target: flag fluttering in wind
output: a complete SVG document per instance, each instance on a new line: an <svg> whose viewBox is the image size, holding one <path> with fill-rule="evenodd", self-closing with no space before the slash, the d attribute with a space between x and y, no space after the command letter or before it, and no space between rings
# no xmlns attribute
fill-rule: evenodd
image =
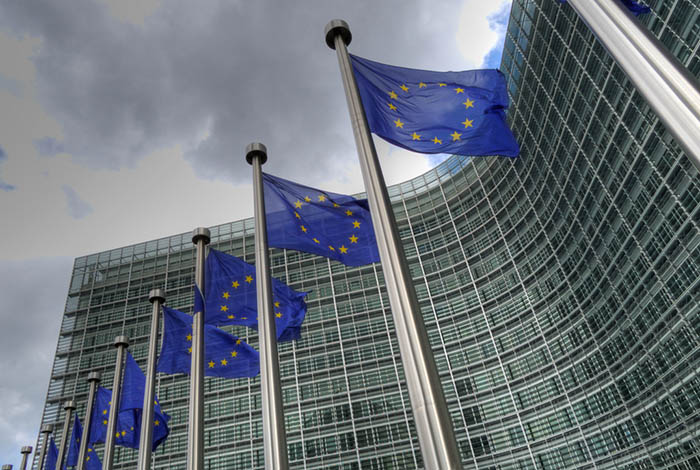
<svg viewBox="0 0 700 470"><path fill-rule="evenodd" d="M79 418L76 412L75 414L74 425L68 447L66 462L66 466L76 466L78 462L79 454L79 450L80 444L82 437L82 427Z"/></svg>
<svg viewBox="0 0 700 470"><path fill-rule="evenodd" d="M56 470L57 463L58 457L58 451L53 437L50 437L47 450L45 461L44 470Z"/></svg>

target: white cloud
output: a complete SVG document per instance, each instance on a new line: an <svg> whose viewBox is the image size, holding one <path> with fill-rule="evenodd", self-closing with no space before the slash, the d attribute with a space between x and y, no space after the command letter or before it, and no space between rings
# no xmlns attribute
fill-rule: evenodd
<svg viewBox="0 0 700 470"><path fill-rule="evenodd" d="M489 17L498 13L511 3L511 0L464 0L460 14L458 28L455 38L457 47L467 63L467 68L477 68L483 66L485 57L495 47L502 45L502 36L498 31L491 29Z"/></svg>

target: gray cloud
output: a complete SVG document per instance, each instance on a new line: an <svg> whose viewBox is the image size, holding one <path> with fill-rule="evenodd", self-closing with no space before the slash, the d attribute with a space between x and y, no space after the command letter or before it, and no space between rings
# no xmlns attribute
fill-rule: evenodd
<svg viewBox="0 0 700 470"><path fill-rule="evenodd" d="M92 213L93 209L91 205L82 199L72 187L63 184L62 189L66 197L68 212L71 217L75 219L81 219Z"/></svg>
<svg viewBox="0 0 700 470"><path fill-rule="evenodd" d="M139 26L115 20L101 2L78 0L59 3L48 1L2 3L0 16L5 28L43 38L35 58L38 92L43 105L62 127L63 149L87 167L116 168L133 165L146 153L160 147L181 144L200 176L240 181L249 179L250 170L243 158L244 147L253 140L267 144L271 156L266 170L294 178L319 176L338 169L342 159L354 158L354 145L335 54L323 41L323 29L328 20L341 16L349 21L355 38L351 50L364 56L408 66L443 69L455 65L454 31L443 25L454 25L452 18L460 8L437 8L431 3L409 6L399 2L331 2L316 0L297 2L215 0L202 4L183 1L166 1Z"/></svg>
<svg viewBox="0 0 700 470"><path fill-rule="evenodd" d="M54 156L65 151L63 144L54 138L47 136L40 139L35 140L34 145L39 155L44 156Z"/></svg>
<svg viewBox="0 0 700 470"><path fill-rule="evenodd" d="M0 177L0 190L7 191L11 191L15 189L15 186L9 184L5 182ZM2 147L0 147L0 164L4 163L2 162L6 160L7 160L7 155Z"/></svg>

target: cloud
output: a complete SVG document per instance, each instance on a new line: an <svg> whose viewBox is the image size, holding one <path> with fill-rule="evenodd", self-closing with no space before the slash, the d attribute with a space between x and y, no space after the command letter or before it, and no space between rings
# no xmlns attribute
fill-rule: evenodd
<svg viewBox="0 0 700 470"><path fill-rule="evenodd" d="M53 137L44 136L43 138L34 140L34 144L37 151L41 156L54 156L65 151L63 144Z"/></svg>
<svg viewBox="0 0 700 470"><path fill-rule="evenodd" d="M81 219L93 212L92 206L81 198L73 188L63 184L62 189L66 197L68 212L71 217L75 219Z"/></svg>
<svg viewBox="0 0 700 470"><path fill-rule="evenodd" d="M455 38L457 47L467 62L469 68L496 67L500 64L494 64L494 55L500 56L503 45L503 37L505 29L500 21L505 16L506 22L510 11L511 0L484 1L480 0L464 0L459 17L459 26Z"/></svg>
<svg viewBox="0 0 700 470"><path fill-rule="evenodd" d="M11 191L15 189L15 186L5 183L0 177L0 190L7 191ZM7 160L7 155L3 149L4 148L0 147L0 164L2 164L4 160Z"/></svg>

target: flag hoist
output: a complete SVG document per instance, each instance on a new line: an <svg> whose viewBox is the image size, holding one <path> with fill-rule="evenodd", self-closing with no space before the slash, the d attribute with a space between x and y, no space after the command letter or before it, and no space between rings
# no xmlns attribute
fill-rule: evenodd
<svg viewBox="0 0 700 470"><path fill-rule="evenodd" d="M89 373L87 380L89 384L89 390L85 416L83 420L84 426L84 430L80 446L78 459L77 470L85 470L86 464L86 459L88 451L88 446L90 439L90 431L92 424L92 418L96 392L101 380L101 373L97 371L94 371Z"/></svg>
<svg viewBox="0 0 700 470"><path fill-rule="evenodd" d="M279 470L289 469L283 411L275 319L273 307L268 248L265 203L263 191L262 166L267 160L267 149L262 143L250 143L246 149L246 160L253 168L255 233L257 293L258 327L259 335L263 430L263 438L265 462L265 468Z"/></svg>
<svg viewBox="0 0 700 470"><path fill-rule="evenodd" d="M329 47L336 50L347 100L362 173L369 203L392 312L413 413L425 467L434 470L449 470L462 469L461 460L449 414L412 280L398 232L388 193L369 128L346 46L351 42L352 36L347 23L341 20L332 20L325 28L326 42Z"/></svg>

